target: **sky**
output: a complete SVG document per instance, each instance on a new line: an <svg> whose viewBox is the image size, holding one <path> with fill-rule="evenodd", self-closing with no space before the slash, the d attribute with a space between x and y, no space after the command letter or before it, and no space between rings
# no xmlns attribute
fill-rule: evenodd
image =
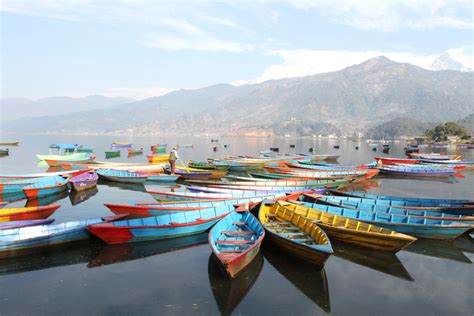
<svg viewBox="0 0 474 316"><path fill-rule="evenodd" d="M470 1L409 0L364 0L352 1L346 0L312 1L308 0L268 1L231 0L211 1L81 0L0 0L1 96L36 99L53 96L66 96L79 97L94 94L131 97L137 99L161 95L176 89L193 89L221 83L228 83L237 85L262 82L266 80L302 76L338 70L383 54L395 61L412 63L428 69L434 60L445 52L468 68L473 68L473 5Z"/></svg>

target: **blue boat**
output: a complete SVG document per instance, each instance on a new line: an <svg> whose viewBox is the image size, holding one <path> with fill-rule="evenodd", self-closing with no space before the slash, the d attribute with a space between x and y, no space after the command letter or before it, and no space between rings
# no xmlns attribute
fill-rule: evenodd
<svg viewBox="0 0 474 316"><path fill-rule="evenodd" d="M33 178L17 180L0 182L0 194L2 195L13 194L23 194L23 188L30 186L36 183L46 181L44 180L51 177L39 177L37 178Z"/></svg>
<svg viewBox="0 0 474 316"><path fill-rule="evenodd" d="M175 238L181 236L196 234L206 231L211 228L214 224L229 213L228 208L219 208L215 209L212 208L195 211L183 212L166 215L136 219L113 222L88 226L88 230L108 244L115 244L153 240Z"/></svg>
<svg viewBox="0 0 474 316"><path fill-rule="evenodd" d="M450 220L455 221L469 221L474 224L474 217L465 215L469 215L474 211L459 210L459 212L467 212L463 215L457 214L445 213L440 210L420 209L404 209L402 208L384 205L379 205L375 203L370 203L370 201L375 201L377 200L361 199L363 201L351 200L356 198L343 199L345 198L335 198L331 196L324 196L316 198L318 201L332 205L348 208L367 211L386 213L396 215L404 215L417 216ZM365 203L364 201L369 201L369 203Z"/></svg>
<svg viewBox="0 0 474 316"><path fill-rule="evenodd" d="M264 228L256 218L249 212L232 212L222 219L210 230L208 239L211 249L226 272L231 278L235 278L259 253L261 244L264 238L265 234Z"/></svg>
<svg viewBox="0 0 474 316"><path fill-rule="evenodd" d="M155 200L160 201L182 201L203 200L203 199L207 200L211 199L212 200L233 199L242 198L253 197L257 195L270 195L284 192L258 192L258 194L253 191L246 191L231 193L223 194L225 193L215 193L193 192L174 192L156 191L148 190L147 188L147 192L151 194Z"/></svg>
<svg viewBox="0 0 474 316"><path fill-rule="evenodd" d="M69 222L53 225L43 225L4 230L0 230L0 257L5 257L18 255L33 249L40 247L55 245L89 238L86 228L89 225L112 220L122 219L125 216L114 216L73 222Z"/></svg>
<svg viewBox="0 0 474 316"><path fill-rule="evenodd" d="M99 176L101 178L109 181L125 183L130 183L141 184L145 183L147 179L147 175L142 174L138 173L119 170L107 169L97 169L96 172Z"/></svg>
<svg viewBox="0 0 474 316"><path fill-rule="evenodd" d="M28 199L36 199L38 198L57 194L64 191L68 191L68 179L60 176L53 177L39 178L41 180L33 184L27 186L22 189L24 193Z"/></svg>
<svg viewBox="0 0 474 316"><path fill-rule="evenodd" d="M474 200L460 199L442 199L422 198L402 197L382 195L371 194L359 192L351 191L353 192L347 192L335 190L330 190L330 193L340 196L349 196L363 198L382 200L398 201L413 202L418 203L432 203L433 206L444 207L458 206L461 204L474 204ZM428 206L425 204L421 205L424 206Z"/></svg>
<svg viewBox="0 0 474 316"><path fill-rule="evenodd" d="M409 235L417 237L437 239L454 239L463 234L473 229L474 225L468 225L458 222L451 221L430 219L411 216L392 215L384 213L379 213L368 211L355 210L351 209L313 203L302 202L302 205L329 213L344 216L350 218L355 219L381 227L389 229Z"/></svg>

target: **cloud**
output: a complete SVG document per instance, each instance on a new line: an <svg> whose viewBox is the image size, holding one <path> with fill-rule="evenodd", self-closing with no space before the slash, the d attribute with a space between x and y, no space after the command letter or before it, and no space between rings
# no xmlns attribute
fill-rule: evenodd
<svg viewBox="0 0 474 316"><path fill-rule="evenodd" d="M469 30L473 28L474 24L472 18L472 1L466 1L420 0L361 0L357 1L349 0L336 0L332 1L314 0L289 0L289 3L294 7L301 10L316 10L322 15L331 18L334 22L344 24L362 30L371 30L387 32L395 32L401 29L413 29L422 30L438 28L449 28Z"/></svg>
<svg viewBox="0 0 474 316"><path fill-rule="evenodd" d="M298 49L296 50L279 50L271 52L270 54L281 58L282 62L270 66L264 70L261 74L254 78L247 80L240 80L232 82L235 85L258 83L269 80L305 76L341 70L346 67L361 63L371 58L383 55L395 61L410 63L422 67L429 70L433 62L441 54L432 54L428 55L400 52L378 51L355 51L333 50L312 50ZM453 58L459 61L466 67L472 69L472 55L469 56L469 46L463 46L463 47L447 50Z"/></svg>

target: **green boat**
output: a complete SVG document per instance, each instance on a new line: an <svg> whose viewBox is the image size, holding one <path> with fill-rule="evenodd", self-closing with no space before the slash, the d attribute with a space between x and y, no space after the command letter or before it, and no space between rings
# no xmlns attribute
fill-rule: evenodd
<svg viewBox="0 0 474 316"><path fill-rule="evenodd" d="M215 164L207 162L192 160L188 160L188 166L193 168L207 170L228 170L230 166L227 164Z"/></svg>
<svg viewBox="0 0 474 316"><path fill-rule="evenodd" d="M114 150L112 151L105 151L105 158L108 159L118 157L120 157L120 150Z"/></svg>

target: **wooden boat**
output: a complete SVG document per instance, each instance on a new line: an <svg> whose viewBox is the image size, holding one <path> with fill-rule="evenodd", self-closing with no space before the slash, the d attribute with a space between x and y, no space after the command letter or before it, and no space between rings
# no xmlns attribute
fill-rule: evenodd
<svg viewBox="0 0 474 316"><path fill-rule="evenodd" d="M0 156L5 156L9 155L9 149L1 149L0 147Z"/></svg>
<svg viewBox="0 0 474 316"><path fill-rule="evenodd" d="M272 180L248 181L214 181L188 180L185 182L194 185L205 185L213 187L275 187L273 186L282 187L300 186L311 187L337 187L342 186L346 184L350 181L349 179L335 180L314 180L300 179L297 178L289 180ZM247 179L252 180L252 177Z"/></svg>
<svg viewBox="0 0 474 316"><path fill-rule="evenodd" d="M196 234L206 231L214 225L218 221L229 213L228 209L203 209L201 210L176 213L154 217L142 218L88 226L89 231L108 244L115 244L173 238L181 236Z"/></svg>
<svg viewBox="0 0 474 316"><path fill-rule="evenodd" d="M194 145L192 144L176 144L176 147L179 148L194 148Z"/></svg>
<svg viewBox="0 0 474 316"><path fill-rule="evenodd" d="M126 142L113 142L111 145L112 148L130 148L134 145L133 144Z"/></svg>
<svg viewBox="0 0 474 316"><path fill-rule="evenodd" d="M18 146L19 144L19 142L0 142L0 146Z"/></svg>
<svg viewBox="0 0 474 316"><path fill-rule="evenodd" d="M96 172L92 171L88 171L88 172L83 173L76 176L70 179L70 183L72 184L72 189L76 191L82 191L87 190L96 186L98 181L98 176Z"/></svg>
<svg viewBox="0 0 474 316"><path fill-rule="evenodd" d="M40 178L39 177L40 181L30 185L23 187L23 191L27 198L28 199L36 199L38 198L56 194L68 190L68 179L58 176L54 177Z"/></svg>
<svg viewBox="0 0 474 316"><path fill-rule="evenodd" d="M272 194L275 192L293 192L308 191L319 192L319 194L323 194L326 190L326 188L313 187L309 186L289 187L244 187L241 186L237 187L207 187L191 186L187 186L187 190L194 192L216 193L227 194L241 194L241 192L253 192L255 196L258 194L262 195L267 194Z"/></svg>
<svg viewBox="0 0 474 316"><path fill-rule="evenodd" d="M271 208L272 213L278 213L277 210L280 209L281 213L290 212L300 215L312 221L324 230L331 240L338 240L345 243L371 249L385 251L396 252L404 248L416 240L416 238L390 230L361 222L357 220L324 212L297 204L281 201L276 202Z"/></svg>
<svg viewBox="0 0 474 316"><path fill-rule="evenodd" d="M430 165L434 165L432 164L439 165L474 165L474 161L458 160L460 159L454 160L439 160L425 159L421 159L419 160L423 163L426 163Z"/></svg>
<svg viewBox="0 0 474 316"><path fill-rule="evenodd" d="M209 200L235 199L239 198L252 197L256 196L255 192L249 191L244 191L225 194L219 193L213 193L179 192L173 192L155 191L147 189L147 192L151 194L155 200L160 201L179 201L200 200L204 199ZM258 195L264 195L279 194L284 195L284 192L279 193L272 192L267 194L263 193Z"/></svg>
<svg viewBox="0 0 474 316"><path fill-rule="evenodd" d="M31 179L48 177L55 176L62 176L64 177L69 175L73 176L81 173L85 171L81 171L73 170L74 171L70 171L48 172L43 173L23 174L0 174L0 183L3 183L11 181L15 181Z"/></svg>
<svg viewBox="0 0 474 316"><path fill-rule="evenodd" d="M112 216L94 219L51 225L46 225L27 227L5 230L0 230L0 256L2 257L18 255L36 248L41 247L62 244L69 242L76 241L89 238L86 228L89 225L107 221L107 222L121 219L126 216L121 215L119 216Z"/></svg>
<svg viewBox="0 0 474 316"><path fill-rule="evenodd" d="M130 155L139 155L143 154L143 148L137 149L130 148L127 151L129 156Z"/></svg>
<svg viewBox="0 0 474 316"><path fill-rule="evenodd" d="M62 163L63 164L72 163L87 163L91 162L95 160L95 155L90 155L92 156L87 156L82 158L78 158L70 160L67 156L63 156L62 158L58 159L44 159L48 166L53 167L60 167Z"/></svg>
<svg viewBox="0 0 474 316"><path fill-rule="evenodd" d="M16 221L0 222L0 230L13 229L24 227L36 226L41 225L48 225L54 222L54 219L37 219L33 220L22 220Z"/></svg>
<svg viewBox="0 0 474 316"><path fill-rule="evenodd" d="M404 164L419 164L420 162L420 160L416 159L405 159L401 158L381 157L374 157L374 158L379 164L386 165L396 165L401 163Z"/></svg>
<svg viewBox="0 0 474 316"><path fill-rule="evenodd" d="M320 211L359 220L373 225L399 232L405 234L417 237L436 239L453 239L473 229L474 225L469 225L458 222L441 220L436 220L410 216L393 215L382 213L356 210L314 203L309 203L305 202L301 204L307 207L314 208Z"/></svg>
<svg viewBox="0 0 474 316"><path fill-rule="evenodd" d="M129 214L128 219L137 218L152 217L171 214L176 213L187 212L199 210L206 209L220 210L230 212L234 210L234 204L218 203L216 202L214 206L188 206L184 205L180 206L171 206L165 205L161 206L157 205L149 206L138 206L122 205L104 204L115 214Z"/></svg>
<svg viewBox="0 0 474 316"><path fill-rule="evenodd" d="M60 154L62 152L67 153L74 153L78 152L89 153L93 151L93 148L77 144L67 143L62 143L58 144L53 144L49 146L50 151L52 150L50 149L55 149L59 151Z"/></svg>
<svg viewBox="0 0 474 316"><path fill-rule="evenodd" d="M168 154L163 154L159 155L147 155L147 160L148 158L149 163L155 164L156 163L168 163L170 155Z"/></svg>
<svg viewBox="0 0 474 316"><path fill-rule="evenodd" d="M131 172L119 170L109 169L97 169L96 172L100 178L102 178L109 181L125 183L133 183L137 184L138 183L142 184L146 182L147 176L142 174Z"/></svg>
<svg viewBox="0 0 474 316"><path fill-rule="evenodd" d="M153 147L152 145L152 154L154 155L162 153L166 153L166 147Z"/></svg>
<svg viewBox="0 0 474 316"><path fill-rule="evenodd" d="M184 171L187 173L193 173L210 174L209 179L220 179L226 176L228 171L219 169L209 170L195 168L180 166L176 166L176 170L179 170Z"/></svg>
<svg viewBox="0 0 474 316"><path fill-rule="evenodd" d="M274 207L274 203L267 203L263 201L260 206L258 217L269 237L275 244L284 251L290 254L312 263L321 268L328 258L333 252L329 238L321 228L308 219L292 212L285 212L283 209Z"/></svg>
<svg viewBox="0 0 474 316"><path fill-rule="evenodd" d="M134 172L139 172L137 171L145 172L154 173L152 172L158 173L163 172L163 164L136 163L123 163L103 162L99 162L95 161L97 162L93 162L85 164L61 164L61 168L65 170L79 170L90 169L94 170L101 169L110 169L127 171Z"/></svg>
<svg viewBox="0 0 474 316"><path fill-rule="evenodd" d="M411 158L420 159L440 160L457 160L462 158L462 155L447 155L436 153L407 153L406 155Z"/></svg>
<svg viewBox="0 0 474 316"><path fill-rule="evenodd" d="M47 206L30 207L10 208L4 208L0 209L0 222L8 222L26 220L32 220L43 219L47 218L53 214L60 206L58 205L51 205Z"/></svg>
<svg viewBox="0 0 474 316"><path fill-rule="evenodd" d="M395 213L408 211L409 215L413 215L429 217L429 216L444 217L449 220L466 220L473 220L461 215L471 215L474 211L474 205L469 205L446 206L440 207L435 203L398 201L369 199L353 197L337 196L313 196L314 199L334 204L342 205L349 208L362 208L365 210L393 211ZM453 217L450 219L447 217Z"/></svg>
<svg viewBox="0 0 474 316"><path fill-rule="evenodd" d="M154 173L136 172L147 176L147 181L160 182L173 182L179 179L179 175L172 175L160 173Z"/></svg>
<svg viewBox="0 0 474 316"><path fill-rule="evenodd" d="M295 177L294 175L288 174L283 174L268 172L249 172L249 176L250 175L253 177L261 179L277 179L275 180L284 179L294 179ZM313 178L307 177L307 179L311 179ZM302 177L300 178L304 178L306 177Z"/></svg>
<svg viewBox="0 0 474 316"><path fill-rule="evenodd" d="M231 278L235 278L259 253L261 244L265 235L265 232L262 226L258 221L249 211L245 212L232 212L218 222L209 232L209 243L212 251L226 272Z"/></svg>
<svg viewBox="0 0 474 316"><path fill-rule="evenodd" d="M187 162L189 167L197 169L210 170L228 170L230 166L230 165L224 163L220 164L216 164L208 162L199 161L193 160L188 160Z"/></svg>
<svg viewBox="0 0 474 316"><path fill-rule="evenodd" d="M111 151L105 151L105 158L108 159L118 157L120 157L121 152L119 151L121 150L113 150Z"/></svg>
<svg viewBox="0 0 474 316"><path fill-rule="evenodd" d="M460 199L440 199L424 198L402 197L382 195L371 194L359 192L347 192L336 190L329 190L330 193L337 196L345 196L363 198L382 200L396 201L400 201L410 203L417 203L416 206L426 206L451 207L457 207L461 204L474 204L474 200ZM422 203L421 205L418 203Z"/></svg>
<svg viewBox="0 0 474 316"><path fill-rule="evenodd" d="M180 178L185 179L196 179L205 180L209 179L212 175L212 173L211 172L197 171L184 170L176 168L175 173L176 176L177 174ZM163 168L165 173L167 174L171 174L171 169L167 166Z"/></svg>
<svg viewBox="0 0 474 316"><path fill-rule="evenodd" d="M391 165L392 166L378 167L381 173L386 174L404 175L417 176L427 176L431 177L435 176L448 176L453 175L456 171L450 168L412 168L403 166Z"/></svg>

